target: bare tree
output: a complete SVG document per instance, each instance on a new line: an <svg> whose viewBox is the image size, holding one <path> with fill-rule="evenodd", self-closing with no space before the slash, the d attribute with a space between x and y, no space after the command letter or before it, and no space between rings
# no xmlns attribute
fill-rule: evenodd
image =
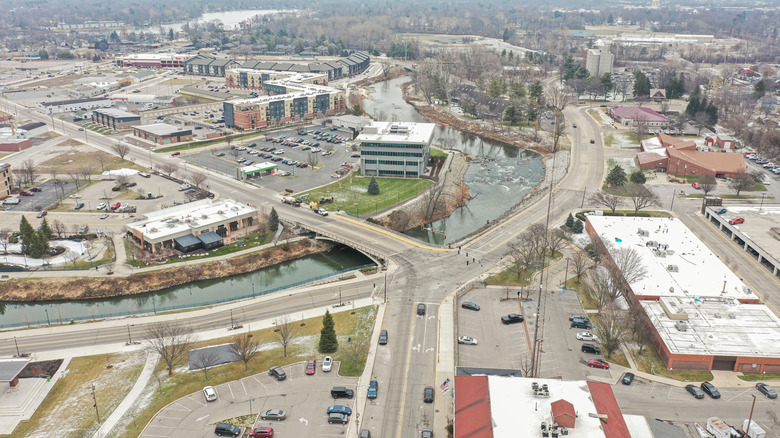
<svg viewBox="0 0 780 438"><path fill-rule="evenodd" d="M628 285L642 280L647 277L648 272L640 254L636 249L628 247L615 248L610 253L615 267L619 272L612 272L616 285L620 283L616 279L622 278Z"/></svg>
<svg viewBox="0 0 780 438"><path fill-rule="evenodd" d="M206 181L208 177L204 172L196 171L197 172L192 172L189 176L189 178L191 182L195 187L200 188Z"/></svg>
<svg viewBox="0 0 780 438"><path fill-rule="evenodd" d="M609 304L601 314L601 320L594 328L594 333L598 336L601 346L605 349L606 356L610 356L621 347L620 345L626 333L626 324L625 319L620 309L615 304Z"/></svg>
<svg viewBox="0 0 780 438"><path fill-rule="evenodd" d="M198 369L202 370L204 374L204 380L208 380L208 374L209 368L218 365L220 362L220 357L217 353L212 350L199 350L193 354L195 357L193 361L193 365Z"/></svg>
<svg viewBox="0 0 780 438"><path fill-rule="evenodd" d="M275 319L276 330L275 330L277 341L283 348L283 353L284 357L287 357L287 350L292 341L298 336L297 327L292 320L289 315L283 315L282 317Z"/></svg>
<svg viewBox="0 0 780 438"><path fill-rule="evenodd" d="M605 306L613 302L620 294L620 290L615 283L615 277L604 267L597 267L592 275L590 289L595 300L598 312L600 313Z"/></svg>
<svg viewBox="0 0 780 438"><path fill-rule="evenodd" d="M173 163L165 163L160 166L160 171L161 171L169 177L173 175L177 172L179 167L177 164Z"/></svg>
<svg viewBox="0 0 780 438"><path fill-rule="evenodd" d="M230 153L234 160L237 160L241 154L241 150L240 152L237 148L233 148L232 150L231 148L229 153Z"/></svg>
<svg viewBox="0 0 780 438"><path fill-rule="evenodd" d="M79 180L80 182L80 176L78 172L71 172L73 173L69 173L68 175L71 179L75 185L78 190L80 187Z"/></svg>
<svg viewBox="0 0 780 438"><path fill-rule="evenodd" d="M422 219L426 222L431 222L437 212L443 208L444 208L442 197L444 193L444 184L440 183L432 185L423 195L422 210Z"/></svg>
<svg viewBox="0 0 780 438"><path fill-rule="evenodd" d="M576 276L576 283L579 284L581 279L582 274L584 273L587 268L587 259L580 251L576 251L574 255L571 259L572 265L573 270Z"/></svg>
<svg viewBox="0 0 780 438"><path fill-rule="evenodd" d="M632 131L636 136L638 142L641 142L644 138L644 137L648 132L648 122L640 118L637 118L634 122Z"/></svg>
<svg viewBox="0 0 780 438"><path fill-rule="evenodd" d="M318 163L318 154L313 153L309 153L308 157L307 158L307 163L310 167L314 168Z"/></svg>
<svg viewBox="0 0 780 438"><path fill-rule="evenodd" d="M65 254L65 258L70 262L72 263L75 268L76 265L77 260L78 262L79 255L77 252L71 251L67 251Z"/></svg>
<svg viewBox="0 0 780 438"><path fill-rule="evenodd" d="M716 188L717 182L716 178L712 175L706 174L699 181L702 192L704 192L705 196Z"/></svg>
<svg viewBox="0 0 780 438"><path fill-rule="evenodd" d="M178 362L190 349L195 340L194 336L189 328L182 326L176 325L172 322L157 322L146 329L146 336L151 345L151 348L158 353L165 363L168 371L168 375L172 376L174 367Z"/></svg>
<svg viewBox="0 0 780 438"><path fill-rule="evenodd" d="M741 192L747 190L752 189L756 181L753 175L746 173L738 173L729 183L729 187L736 192L736 195L739 196Z"/></svg>
<svg viewBox="0 0 780 438"><path fill-rule="evenodd" d="M343 344L341 350L345 355L347 359L351 361L353 365L353 369L357 369L359 366L360 360L367 354L369 347L367 339L365 336L353 336L351 342L349 342L344 346Z"/></svg>
<svg viewBox="0 0 780 438"><path fill-rule="evenodd" d="M24 174L25 185L30 185L34 183L35 179L36 171L36 167L35 162L31 159L27 159L20 164Z"/></svg>
<svg viewBox="0 0 780 438"><path fill-rule="evenodd" d="M646 320L647 316L641 306L635 305L630 308L627 320L627 328L630 339L638 348L638 354L641 355L645 346L652 341L652 333L648 328L647 322Z"/></svg>
<svg viewBox="0 0 780 438"><path fill-rule="evenodd" d="M120 189L120 190L125 191L129 182L129 179L127 175L117 175L115 180L117 185Z"/></svg>
<svg viewBox="0 0 780 438"><path fill-rule="evenodd" d="M52 230L57 234L58 238L62 238L63 235L66 231L65 225L58 219L54 219L51 226Z"/></svg>
<svg viewBox="0 0 780 438"><path fill-rule="evenodd" d="M549 126L545 129L548 133L552 142L552 147L550 152L554 153L559 150L560 140L566 133L566 124L565 119L562 113L558 111L555 111L553 120Z"/></svg>
<svg viewBox="0 0 780 438"><path fill-rule="evenodd" d="M623 193L629 198L633 205L635 214L639 212L642 209L654 205L659 205L660 201L657 195L645 186L640 184L635 184L631 183L624 188Z"/></svg>
<svg viewBox="0 0 780 438"><path fill-rule="evenodd" d="M548 239L547 240L547 248L551 256L554 256L556 253L560 253L569 241L571 241L571 235L566 231L560 228L554 228L550 230Z"/></svg>
<svg viewBox="0 0 780 438"><path fill-rule="evenodd" d="M591 202L597 205L603 206L610 209L613 214L619 206L623 204L623 200L621 197L610 194L605 192L599 191L590 197Z"/></svg>
<svg viewBox="0 0 780 438"><path fill-rule="evenodd" d="M245 370L248 370L248 363L260 354L260 344L252 334L240 334L232 337L231 341L230 352L235 358L245 363Z"/></svg>
<svg viewBox="0 0 780 438"><path fill-rule="evenodd" d="M11 235L11 231L7 229L3 228L5 229L0 229L0 244L3 248L3 252L7 254L7 248L9 244L9 239Z"/></svg>
<svg viewBox="0 0 780 438"><path fill-rule="evenodd" d="M101 166L101 172L105 172L105 165L108 161L109 155L106 154L102 152L98 152L93 155L97 159Z"/></svg>
<svg viewBox="0 0 780 438"><path fill-rule="evenodd" d="M120 157L123 161L125 157L129 152L130 150L130 146L128 144L124 144L120 142L117 143L111 146L111 149L120 156Z"/></svg>
<svg viewBox="0 0 780 438"><path fill-rule="evenodd" d="M552 82L546 87L545 94L547 104L555 110L555 112L561 112L575 100L575 90L570 87L564 86L556 82Z"/></svg>
<svg viewBox="0 0 780 438"><path fill-rule="evenodd" d="M80 168L78 172L82 179L87 180L85 181L91 182L91 177L94 170L91 166L85 166Z"/></svg>

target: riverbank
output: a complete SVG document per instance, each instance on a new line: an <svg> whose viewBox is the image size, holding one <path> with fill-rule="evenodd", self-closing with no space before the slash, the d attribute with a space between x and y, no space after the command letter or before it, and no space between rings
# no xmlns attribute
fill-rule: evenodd
<svg viewBox="0 0 780 438"><path fill-rule="evenodd" d="M250 272L309 255L324 252L333 247L327 242L305 239L291 243L287 243L261 251L237 257L191 265L176 267L123 277L37 279L33 281L23 280L13 280L0 283L0 302L41 302L71 300L87 300L129 296L156 291L185 284L196 281L217 279Z"/></svg>

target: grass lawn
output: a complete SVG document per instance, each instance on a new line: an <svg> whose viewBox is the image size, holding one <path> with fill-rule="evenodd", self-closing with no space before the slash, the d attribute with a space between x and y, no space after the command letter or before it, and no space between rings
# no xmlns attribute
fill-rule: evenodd
<svg viewBox="0 0 780 438"><path fill-rule="evenodd" d="M11 436L91 436L98 426L95 409L93 409L92 384L95 383L95 391L101 419L108 417L132 388L144 365L145 355L142 351L134 353L116 353L74 358L69 364L67 374L58 381L29 421L21 422Z"/></svg>
<svg viewBox="0 0 780 438"><path fill-rule="evenodd" d="M210 258L245 250L254 247L264 245L270 242L273 236L272 233L261 234L257 233L252 233L242 238L244 245L240 246L236 243L223 246L204 255L198 256L191 256L184 259L176 257L168 258L166 262L162 263L156 263L152 266L160 266L185 261L204 259ZM143 261L134 259L133 252L135 246L126 239L124 239L125 249L127 256L127 263L135 267L145 267L147 266Z"/></svg>
<svg viewBox="0 0 780 438"><path fill-rule="evenodd" d="M780 374L774 373L743 373L739 378L746 381L753 381L776 380L780 380Z"/></svg>
<svg viewBox="0 0 780 438"><path fill-rule="evenodd" d="M606 356L605 354L605 359L611 364L615 364L630 368L630 365L625 355L621 350L616 350L612 355Z"/></svg>
<svg viewBox="0 0 780 438"><path fill-rule="evenodd" d="M217 385L261 373L266 373L269 368L274 365L282 366L314 358L321 361L325 354L317 353L317 346L322 325L322 316L295 323L298 335L288 347L288 357L283 357L282 349L276 341L276 335L272 328L251 332L261 344L262 353L249 363L249 368L245 371L243 362L227 364L211 369L207 379L202 371L187 372L179 366L172 377L168 377L162 361L157 370L162 381L161 387L154 378L145 391L151 395L144 406L135 405L130 409L132 420L124 417L116 430L123 430L122 434L116 436L124 438L137 437L145 426L158 411L170 403L188 394L201 391L204 385ZM340 375L357 376L362 374L368 351L361 355L356 367L346 359L345 349L348 335L354 344L358 338L366 337L370 338L376 316L376 310L373 306L358 309L332 314L341 349L332 355L335 361L341 361ZM230 336L195 344L192 348L225 343L230 341Z"/></svg>
<svg viewBox="0 0 780 438"><path fill-rule="evenodd" d="M40 167L56 167L59 175L66 175L72 173L78 173L80 169L87 167L93 168L93 172L101 172L105 170L113 170L123 168L127 168L139 170L144 170L145 167L137 165L127 160L123 160L116 156L100 151L95 150L90 152L84 151L79 151L72 153L65 153L37 165ZM104 166L100 164L100 156L104 161ZM45 174L46 170L41 172Z"/></svg>
<svg viewBox="0 0 780 438"><path fill-rule="evenodd" d="M615 139L613 134L611 133L609 134L605 134L604 137L603 136L605 146L610 147L615 143Z"/></svg>
<svg viewBox="0 0 780 438"><path fill-rule="evenodd" d="M656 350L651 347L645 347L641 355L634 355L634 359L640 371L663 376L682 381L709 381L713 379L711 371L695 371L669 370L664 363Z"/></svg>
<svg viewBox="0 0 780 438"><path fill-rule="evenodd" d="M381 194L374 196L368 195L367 190L371 177L354 176L342 179L331 184L314 190L297 194L297 198L304 194L309 194L310 201L318 202L321 197L333 197L335 202L321 205L326 209L333 210L343 210L351 214L369 214L397 204L418 194L431 185L432 181L420 179L384 178L380 177L376 178Z"/></svg>
<svg viewBox="0 0 780 438"><path fill-rule="evenodd" d="M597 309L596 303L595 299L592 294L588 289L584 287L584 278L581 279L579 283L577 283L576 274L571 272L572 278L567 279L565 286L568 289L576 291L577 293L583 308L587 310L593 310Z"/></svg>
<svg viewBox="0 0 780 438"><path fill-rule="evenodd" d="M539 271L539 270L532 268L526 268L519 276L517 271L513 266L496 274L492 275L485 279L485 282L490 285L512 286L519 287L530 285L534 282L534 278ZM545 259L545 266L548 267L563 258L561 253L555 253L551 258L549 255Z"/></svg>
<svg viewBox="0 0 780 438"><path fill-rule="evenodd" d="M437 148L432 148L434 147L430 148L430 153L431 157L446 157L448 154Z"/></svg>

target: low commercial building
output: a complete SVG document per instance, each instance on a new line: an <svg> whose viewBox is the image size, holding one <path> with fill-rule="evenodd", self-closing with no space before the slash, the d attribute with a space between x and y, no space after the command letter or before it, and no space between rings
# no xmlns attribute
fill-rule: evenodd
<svg viewBox="0 0 780 438"><path fill-rule="evenodd" d="M97 124L116 130L129 129L140 124L142 119L139 115L125 111L110 108L108 109L97 109L92 111L92 121Z"/></svg>
<svg viewBox="0 0 780 438"><path fill-rule="evenodd" d="M44 114L53 114L98 108L108 108L114 105L114 102L106 98L85 98L81 99L76 99L59 101L45 102L39 102L37 105L37 110Z"/></svg>
<svg viewBox="0 0 780 438"><path fill-rule="evenodd" d="M158 123L147 125L141 125L133 127L133 134L137 137L162 145L188 141L192 141L192 130L183 128L176 126L163 123Z"/></svg>
<svg viewBox="0 0 780 438"><path fill-rule="evenodd" d="M200 54L189 59L184 62L184 71L188 74L208 76L217 76L224 77L227 70L235 68L239 66L238 62L229 59L221 58L217 58L213 56L204 54Z"/></svg>
<svg viewBox="0 0 780 438"><path fill-rule="evenodd" d="M652 137L641 142L641 152L637 154L637 162L642 170L655 170L683 177L693 176L698 177L709 175L716 177L726 177L733 178L748 171L743 154L699 151L695 142L664 134L659 132L656 137Z"/></svg>
<svg viewBox="0 0 780 438"><path fill-rule="evenodd" d="M775 373L780 372L780 319L765 305L760 303L759 297L678 219L669 218L615 217L588 215L586 229L594 243L606 253L605 262L613 264L628 252L633 250L646 274L629 282L624 279L620 288L629 305L644 309L645 321L653 336L651 341L668 368L686 370L725 370L738 372Z"/></svg>
<svg viewBox="0 0 780 438"><path fill-rule="evenodd" d="M772 206L765 206L761 203L758 207L749 205L741 206L730 206L725 212L717 213L718 210L722 211L722 206L706 206L703 215L720 229L727 237L757 260L757 262L776 277L780 277L780 219L780 207ZM740 224L730 224L729 221L739 217L745 221Z"/></svg>
<svg viewBox="0 0 780 438"><path fill-rule="evenodd" d="M362 116L346 115L335 117L331 119L332 121L332 126L343 129L348 129L354 131L360 131L366 126L371 123L372 119L368 117Z"/></svg>
<svg viewBox="0 0 780 438"><path fill-rule="evenodd" d="M641 121L648 127L666 127L671 121L666 117L649 108L632 106L610 106L607 113L617 122L625 126L635 126L637 121Z"/></svg>
<svg viewBox="0 0 780 438"><path fill-rule="evenodd" d="M116 60L117 65L127 67L160 68L183 68L186 61L194 57L194 54L171 54L157 53L153 54L145 53L130 54Z"/></svg>
<svg viewBox="0 0 780 438"><path fill-rule="evenodd" d="M258 213L257 209L230 199L218 200L205 199L145 214L146 219L126 225L127 236L135 245L144 250L156 253L166 249L177 249L184 252L199 249L204 246L211 247L218 245L215 235L221 240L229 237L230 235L254 224Z"/></svg>
<svg viewBox="0 0 780 438"><path fill-rule="evenodd" d="M430 145L433 138L435 124L427 123L395 122L374 122L363 128L362 133L354 140L360 144L360 164L363 175L418 178L426 173L426 166L430 157Z"/></svg>
<svg viewBox="0 0 780 438"><path fill-rule="evenodd" d="M264 174L269 174L275 171L278 167L277 163L269 162L263 162L261 163L257 163L247 166L242 167L237 169L237 179L244 179L260 177Z"/></svg>
<svg viewBox="0 0 780 438"><path fill-rule="evenodd" d="M10 196L11 194L13 184L12 177L10 170L10 164L0 162L0 197L4 198Z"/></svg>

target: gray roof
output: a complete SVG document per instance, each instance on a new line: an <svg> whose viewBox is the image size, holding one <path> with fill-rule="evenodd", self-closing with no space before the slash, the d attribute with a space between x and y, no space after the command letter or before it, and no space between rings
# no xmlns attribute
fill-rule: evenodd
<svg viewBox="0 0 780 438"><path fill-rule="evenodd" d="M80 103L84 103L100 101L105 101L109 99L103 98L86 98L84 99L75 99L58 101L46 102L40 102L44 106L53 106L66 105Z"/></svg>
<svg viewBox="0 0 780 438"><path fill-rule="evenodd" d="M103 114L111 117L118 118L135 118L140 119L140 115L121 110L110 108L106 109L96 109L92 112L98 114Z"/></svg>
<svg viewBox="0 0 780 438"><path fill-rule="evenodd" d="M235 63L235 61L228 59L216 59L209 65L216 66L222 66L227 65L233 63Z"/></svg>
<svg viewBox="0 0 780 438"><path fill-rule="evenodd" d="M197 236L198 239L205 244L209 244L221 241L224 239L221 236L214 232L208 232L206 233L202 233Z"/></svg>
<svg viewBox="0 0 780 438"><path fill-rule="evenodd" d="M308 65L294 64L290 69L290 71L297 72L309 72L311 71Z"/></svg>
<svg viewBox="0 0 780 438"><path fill-rule="evenodd" d="M294 64L290 63L278 63L274 66L274 70L284 71L288 71Z"/></svg>
<svg viewBox="0 0 780 438"><path fill-rule="evenodd" d="M202 242L198 238L191 234L181 236L174 239L174 241L183 247L187 247L200 244Z"/></svg>
<svg viewBox="0 0 780 438"><path fill-rule="evenodd" d="M16 378L27 365L31 359L29 358L10 358L6 359L0 359L0 382L9 382Z"/></svg>
<svg viewBox="0 0 780 438"><path fill-rule="evenodd" d="M177 126L167 124L163 123L154 123L156 124L142 125L137 126L134 128L140 130L159 136L164 136L177 134L182 135L186 135L192 133L191 129L183 129Z"/></svg>

